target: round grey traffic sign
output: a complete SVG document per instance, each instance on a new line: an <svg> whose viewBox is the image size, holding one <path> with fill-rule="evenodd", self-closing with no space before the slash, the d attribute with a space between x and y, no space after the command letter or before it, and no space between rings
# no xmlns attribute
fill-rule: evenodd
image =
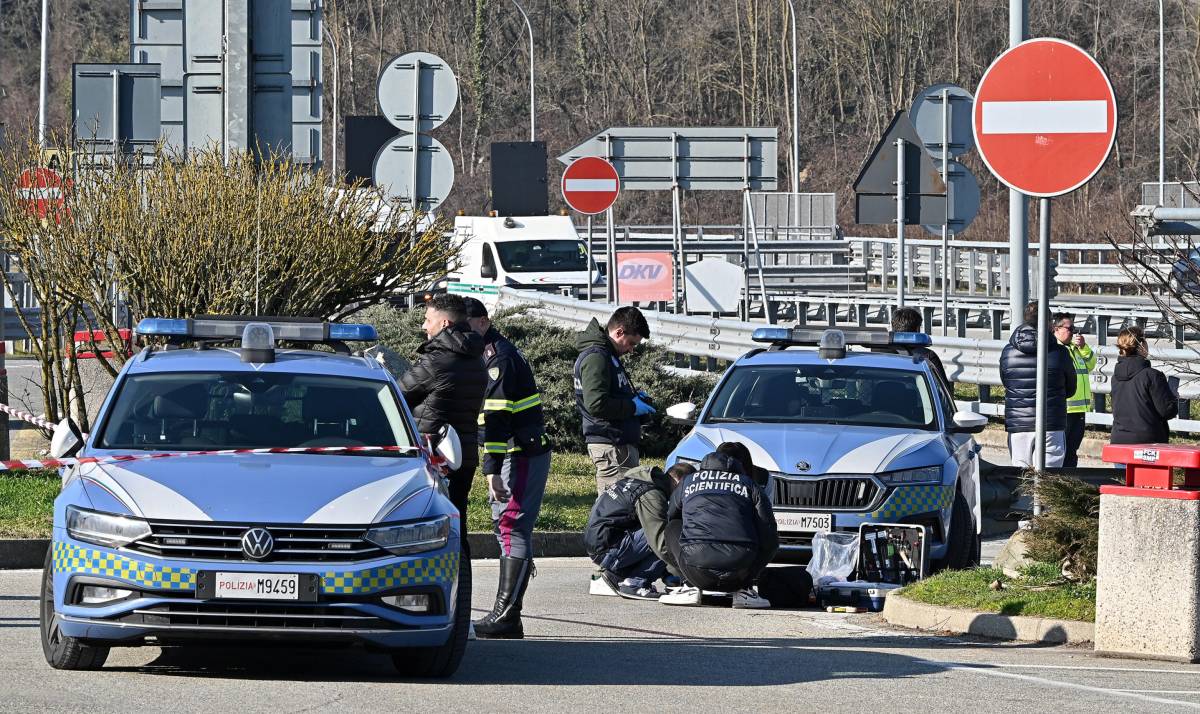
<svg viewBox="0 0 1200 714"><path fill-rule="evenodd" d="M428 132L444 123L455 109L458 98L458 81L449 64L436 55L423 52L411 52L392 59L380 75L377 88L378 100L383 116L399 129L414 133L414 113L418 118L416 133Z"/></svg>
<svg viewBox="0 0 1200 714"><path fill-rule="evenodd" d="M973 221L979 213L981 195L978 181L971 171L958 162L950 161L948 165L949 178L947 182L947 226L950 232L960 235ZM922 227L936 235L941 235L941 225L926 225Z"/></svg>
<svg viewBox="0 0 1200 714"><path fill-rule="evenodd" d="M948 106L949 133L946 139L949 157L957 157L974 148L973 111L973 97L967 89L951 84L938 84L926 88L918 94L909 113L911 121L929 153L936 159L942 159L943 135L943 107Z"/></svg>
<svg viewBox="0 0 1200 714"><path fill-rule="evenodd" d="M437 140L426 135L416 135L419 149L414 161L414 135L408 134L393 138L379 150L374 161L373 174L375 184L384 191L385 196L426 212L435 210L448 196L453 186L455 175L454 163L446 148Z"/></svg>

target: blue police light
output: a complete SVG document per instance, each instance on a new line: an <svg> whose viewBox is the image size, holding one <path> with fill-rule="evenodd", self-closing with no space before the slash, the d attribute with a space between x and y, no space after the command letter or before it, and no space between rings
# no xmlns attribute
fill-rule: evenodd
<svg viewBox="0 0 1200 714"><path fill-rule="evenodd" d="M361 324L329 324L329 337L331 340L350 341L374 341L378 339L376 330L373 325Z"/></svg>
<svg viewBox="0 0 1200 714"><path fill-rule="evenodd" d="M137 324L136 333L145 336L188 336L190 331L187 319L145 318Z"/></svg>
<svg viewBox="0 0 1200 714"><path fill-rule="evenodd" d="M758 342L771 343L786 342L791 340L791 330L788 328L774 328L764 327L755 329L752 335L752 341Z"/></svg>
<svg viewBox="0 0 1200 714"><path fill-rule="evenodd" d="M924 333L912 332L893 332L891 335L891 343L896 345L919 346L927 346L932 344L932 340L930 336Z"/></svg>

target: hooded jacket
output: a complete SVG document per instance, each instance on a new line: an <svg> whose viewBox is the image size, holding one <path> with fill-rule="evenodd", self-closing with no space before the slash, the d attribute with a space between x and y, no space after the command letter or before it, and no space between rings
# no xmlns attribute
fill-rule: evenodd
<svg viewBox="0 0 1200 714"><path fill-rule="evenodd" d="M665 529L670 478L659 467L641 466L627 471L624 478L609 486L598 497L592 509L584 535L585 544L588 553L595 561L619 545L626 534L642 529L650 547L658 558L669 564L670 560L666 555Z"/></svg>
<svg viewBox="0 0 1200 714"><path fill-rule="evenodd" d="M419 431L426 434L435 433L444 423L453 426L462 442L473 447L477 442L478 421L488 380L482 357L484 350L484 340L464 323L449 326L417 348L418 358L409 370L401 376L400 385L404 398L412 410Z"/></svg>
<svg viewBox="0 0 1200 714"><path fill-rule="evenodd" d="M1037 331L1034 325L1022 324L1013 333L1008 344L1003 348L1000 360L1000 377L1005 390L1005 428L1010 433L1035 431L1036 425ZM1067 401L1074 394L1077 383L1074 364L1068 352L1052 336L1047 335L1047 359L1045 429L1049 431L1065 431Z"/></svg>
<svg viewBox="0 0 1200 714"><path fill-rule="evenodd" d="M637 445L640 439L640 422L636 416L633 402L636 392L615 352L607 333L594 317L589 325L576 335L576 346L580 353L574 365L574 387L577 406L582 416L583 437L586 443L601 443L619 445Z"/></svg>
<svg viewBox="0 0 1200 714"><path fill-rule="evenodd" d="M1149 360L1140 355L1120 356L1114 375L1112 390L1112 406L1113 422L1110 443L1119 444L1152 443L1167 443L1169 439L1168 420L1177 416L1177 402L1162 372L1152 368Z"/></svg>
<svg viewBox="0 0 1200 714"><path fill-rule="evenodd" d="M669 521L681 519L680 544L681 568L707 571L717 579L735 581L767 564L778 549L778 533L772 509L764 490L740 470L737 461L726 455L714 452L705 457L697 471L684 479L672 494L668 505L667 516Z"/></svg>

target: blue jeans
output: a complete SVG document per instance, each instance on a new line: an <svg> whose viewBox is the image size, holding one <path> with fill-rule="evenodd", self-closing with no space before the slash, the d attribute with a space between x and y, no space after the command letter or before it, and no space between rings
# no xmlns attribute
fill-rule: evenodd
<svg viewBox="0 0 1200 714"><path fill-rule="evenodd" d="M664 576L667 571L666 564L659 560L649 546L643 531L639 529L626 535L618 546L604 553L596 559L597 565L617 577L630 580L637 585L647 585Z"/></svg>

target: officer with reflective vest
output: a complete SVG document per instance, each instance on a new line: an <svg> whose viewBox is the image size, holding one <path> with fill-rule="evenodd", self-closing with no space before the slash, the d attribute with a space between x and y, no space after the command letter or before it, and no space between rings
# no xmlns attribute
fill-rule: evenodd
<svg viewBox="0 0 1200 714"><path fill-rule="evenodd" d="M1055 338L1070 354L1076 377L1076 388L1074 394L1067 399L1067 419L1065 433L1065 457L1063 463L1064 467L1078 467L1077 453L1084 437L1086 415L1091 405L1090 373L1095 369L1097 362L1097 355L1074 326L1072 314L1059 312L1052 316Z"/></svg>
<svg viewBox="0 0 1200 714"><path fill-rule="evenodd" d="M482 426L484 451L481 470L488 481L493 524L501 553L499 584L493 610L473 624L478 638L523 639L523 626L520 618L524 596L532 571L532 532L539 513L551 462L551 453L546 433L540 393L531 369L521 353L493 327L484 304L473 298L466 298L467 317L472 329L483 337L485 366L488 380L480 422Z"/></svg>

